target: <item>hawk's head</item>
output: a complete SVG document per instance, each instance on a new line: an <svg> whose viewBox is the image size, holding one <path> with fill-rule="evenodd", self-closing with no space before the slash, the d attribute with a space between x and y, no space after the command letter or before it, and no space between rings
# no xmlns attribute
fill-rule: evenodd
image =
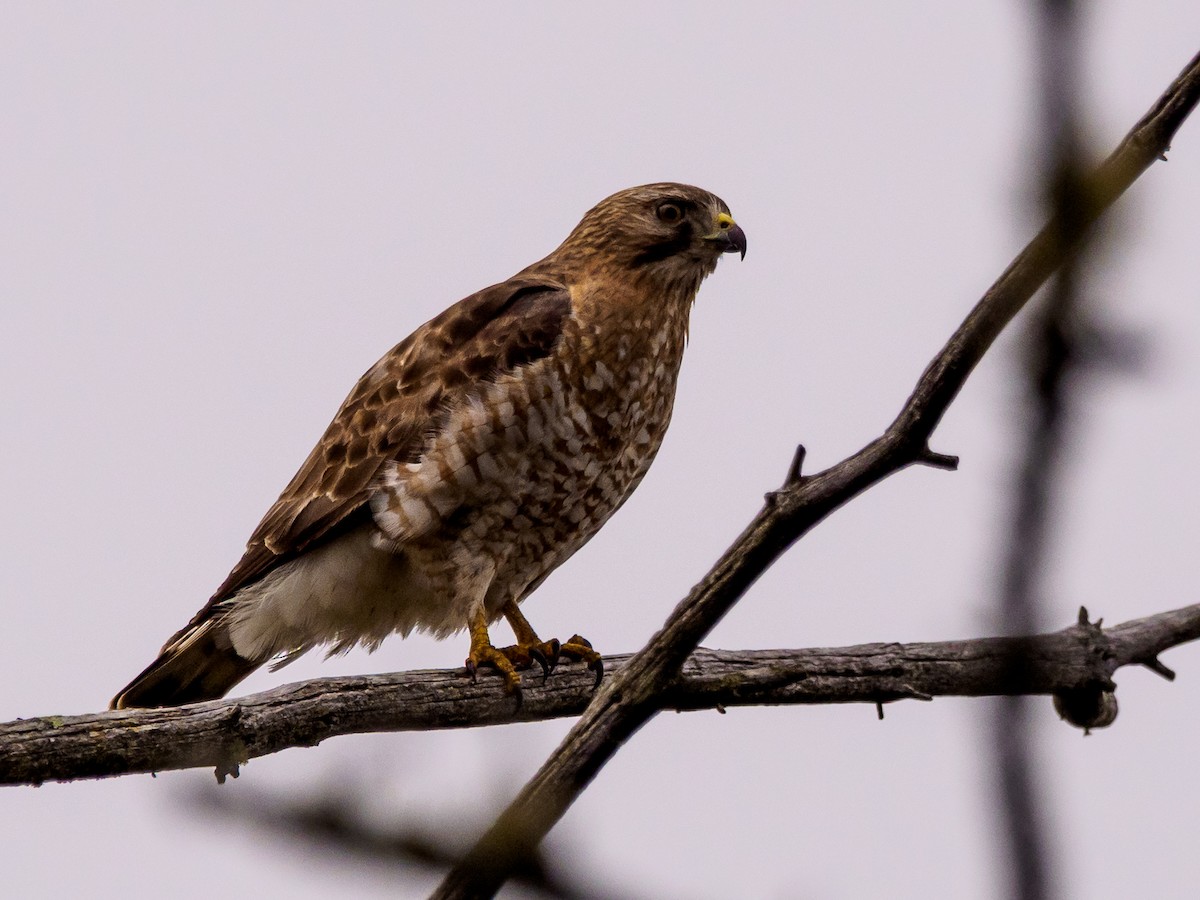
<svg viewBox="0 0 1200 900"><path fill-rule="evenodd" d="M745 232L735 223L725 202L709 192L693 186L674 183L658 183L626 189L606 198L589 211L555 255L567 257L586 266L600 266L610 271L614 268L664 281L693 280L697 286L700 279L712 272L722 253L738 252L744 257L747 246Z"/></svg>

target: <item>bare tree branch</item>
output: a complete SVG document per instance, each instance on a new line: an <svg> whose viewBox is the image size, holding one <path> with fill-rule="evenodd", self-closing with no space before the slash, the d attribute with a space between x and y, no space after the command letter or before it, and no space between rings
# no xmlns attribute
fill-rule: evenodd
<svg viewBox="0 0 1200 900"><path fill-rule="evenodd" d="M1169 676L1157 653L1200 636L1200 605L1100 631L1087 623L1041 637L911 645L873 645L839 650L765 651L731 655L695 650L701 640L769 565L827 515L882 479L914 463L953 469L955 458L930 450L927 439L993 340L1081 239L1083 233L1155 159L1163 158L1176 131L1200 98L1199 55L1083 186L1084 208L1077 223L1051 222L1016 258L925 371L899 415L880 437L843 462L812 476L802 475L800 451L782 490L769 494L763 509L642 651L629 658L608 660L612 673L596 695L590 695L591 674L567 667L542 686L528 684L520 711L487 677L474 686L455 671L312 681L231 702L213 702L175 709L107 712L90 716L22 720L0 727L0 782L15 785L215 764L219 776L236 773L239 762L287 747L313 745L333 735L370 731L460 727L573 715L591 701L563 744L438 891L441 897L488 896L510 875L624 741L660 709L775 703L881 702L949 695L1053 693L1061 712L1079 725L1097 727L1112 718L1111 672L1135 662ZM1031 659L1015 680L1008 665L1015 639Z"/></svg>
<svg viewBox="0 0 1200 900"><path fill-rule="evenodd" d="M214 701L177 708L109 711L80 716L25 719L0 725L0 785L36 784L197 767L215 767L222 778L250 759L346 734L463 728L579 715L593 697L594 674L581 665L568 665L541 684L529 678L520 708L498 688L498 678L483 675L476 685L459 669L320 679L281 687L232 701ZM657 697L658 708L690 711L742 706L888 702L949 696L1050 695L1069 702L1067 712L1093 705L1112 691L1112 674L1121 667L1139 663L1163 674L1158 655L1166 649L1200 638L1199 604L1102 629L1086 620L1061 631L1029 638L992 638L931 643L876 643L842 648L736 651L697 650L685 663L676 682ZM605 657L606 680L615 680L631 661L629 654ZM1018 645L1030 665L1015 676L1006 662ZM1075 719L1075 724L1097 726L1100 722Z"/></svg>
<svg viewBox="0 0 1200 900"><path fill-rule="evenodd" d="M1079 207L1068 222L1055 217L1037 235L982 298L923 375L899 415L881 437L841 463L811 477L803 477L794 465L784 489L769 496L766 505L708 574L674 610L660 631L601 692L551 757L433 895L441 899L492 896L519 860L527 856L619 747L657 711L655 697L672 682L684 660L765 569L827 515L890 474L917 462L947 466L950 460L927 447L930 435L974 368L1000 332L1077 245L1090 226L1156 159L1163 158L1175 133L1200 98L1200 59L1197 55L1100 168L1083 182Z"/></svg>

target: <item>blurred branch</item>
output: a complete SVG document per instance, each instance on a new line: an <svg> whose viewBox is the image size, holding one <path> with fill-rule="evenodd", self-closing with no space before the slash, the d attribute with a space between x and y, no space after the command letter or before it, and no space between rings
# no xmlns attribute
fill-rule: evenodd
<svg viewBox="0 0 1200 900"><path fill-rule="evenodd" d="M1080 379L1068 377L1078 369L1076 346L1087 309L1078 289L1090 243L1084 239L1068 250L1022 340L1025 369L1021 385L1028 401L1013 421L1013 442L1022 448L1013 478L1013 505L1000 570L997 618L1011 634L1031 633L1040 627L1039 602L1052 535L1050 512L1059 496L1074 392ZM1033 740L1033 709L1028 697L1009 696L992 708L988 750L994 755L997 801L993 806L1000 821L1002 840L997 843L1009 874L1009 896L1023 900L1045 900L1055 892L1053 832L1045 814L1045 795L1039 784L1038 759ZM1073 0L1035 0L1037 18L1035 55L1040 69L1041 142L1044 159L1041 180L1048 213L1061 230L1059 243L1071 244L1070 235L1083 231L1078 220L1087 207L1078 125L1079 19ZM1007 661L1015 675L1030 665L1021 647Z"/></svg>
<svg viewBox="0 0 1200 900"><path fill-rule="evenodd" d="M917 463L952 469L955 459L931 450L927 441L970 374L1001 331L1075 248L1096 219L1155 161L1164 157L1176 132L1200 98L1200 55L1196 56L1097 171L1080 181L1080 195L1068 222L1055 215L983 296L923 375L897 418L878 439L834 467L806 478L795 463L782 490L768 496L766 504L729 550L671 614L662 628L613 680L608 681L560 746L432 896L438 898L491 897L516 865L533 849L623 743L657 712L656 695L670 685L687 657L752 584L784 551L832 512L894 472Z"/></svg>
<svg viewBox="0 0 1200 900"><path fill-rule="evenodd" d="M324 857L336 854L352 859L354 865L373 864L405 872L436 876L455 864L467 848L461 828L432 825L427 821L382 825L367 813L369 805L357 791L328 787L300 801L294 799L291 792L255 790L224 791L210 786L206 790L194 789L188 793L194 809L222 819L222 825L252 829L256 842L273 833L283 838L304 840ZM544 897L565 900L611 900L618 897L629 899L636 895L609 885L597 886L571 876L570 867L556 866L553 861L564 856L561 846L551 853L538 852L513 874L513 882ZM463 820L472 815L472 811L462 811Z"/></svg>
<svg viewBox="0 0 1200 900"><path fill-rule="evenodd" d="M0 726L0 784L27 784L215 766L219 778L236 773L238 764L288 748L313 746L331 737L355 733L436 730L558 718L581 714L593 697L594 674L581 665L567 665L541 684L528 678L521 707L501 690L499 678L484 676L475 685L460 670L437 670L312 680L229 701L214 701L176 708L109 711L89 715L18 720ZM1055 695L1064 714L1078 725L1096 727L1107 722L1081 720L1078 711L1101 702L1113 690L1112 675L1121 667L1138 663L1162 674L1159 652L1200 637L1200 604L1102 629L1085 620L1061 631L1027 638L991 638L931 643L876 643L850 647L795 650L717 651L700 649L687 659L677 679L656 698L656 709L701 710L742 706L853 703L878 704L943 696ZM630 663L631 655L605 657L606 682L617 680ZM1018 644L1029 663L1015 674L1007 662Z"/></svg>

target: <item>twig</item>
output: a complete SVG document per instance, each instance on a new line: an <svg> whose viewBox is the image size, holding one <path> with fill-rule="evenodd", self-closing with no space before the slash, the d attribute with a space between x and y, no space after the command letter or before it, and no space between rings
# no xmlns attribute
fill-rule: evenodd
<svg viewBox="0 0 1200 900"><path fill-rule="evenodd" d="M201 767L219 769L293 747L310 746L346 734L463 728L579 715L592 699L594 674L581 665L563 665L544 683L532 678L519 713L494 676L484 676L474 685L460 669L321 679L290 685L231 701L214 701L177 708L109 711L79 716L24 719L0 725L0 785L26 785ZM1081 690L1112 691L1112 674L1125 665L1143 665L1169 648L1200 638L1200 604L1102 629L1085 621L1054 633L1027 638L989 638L931 643L875 643L849 647L793 650L718 651L699 649L686 661L676 682L657 697L658 708L688 711L763 705L876 704L931 697L1027 694L1062 695ZM1005 663L1017 642L1029 650L1029 665L1015 681ZM629 665L630 655L605 657L606 683Z"/></svg>
<svg viewBox="0 0 1200 900"><path fill-rule="evenodd" d="M766 568L828 514L889 475L928 456L928 438L974 368L1000 332L1072 250L1089 226L1169 147L1175 133L1200 98L1200 59L1198 55L1095 173L1085 180L1077 223L1052 220L1019 255L983 297L922 376L900 414L883 435L851 457L774 495L709 573L674 610L663 627L614 679L608 680L594 701L551 757L432 896L441 899L492 896L517 864L544 836L617 749L656 712L656 695L671 683L685 659Z"/></svg>

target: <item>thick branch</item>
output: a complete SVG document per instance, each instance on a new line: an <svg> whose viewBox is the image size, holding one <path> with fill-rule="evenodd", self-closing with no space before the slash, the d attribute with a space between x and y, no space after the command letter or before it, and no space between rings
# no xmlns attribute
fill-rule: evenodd
<svg viewBox="0 0 1200 900"><path fill-rule="evenodd" d="M684 660L765 569L826 516L885 477L909 465L929 459L928 439L969 375L1002 330L1076 246L1088 228L1155 160L1163 158L1175 133L1200 98L1200 59L1198 55L1095 173L1083 181L1081 207L1069 221L1051 220L991 287L922 376L897 418L882 436L848 459L817 475L789 482L785 489L770 495L763 509L709 573L674 610L660 631L603 690L552 756L434 894L438 898L491 897L520 859L526 857L622 743L657 711L655 697L673 680Z"/></svg>
<svg viewBox="0 0 1200 900"><path fill-rule="evenodd" d="M230 701L217 701L170 709L114 711L81 716L19 720L0 726L0 784L30 784L210 766L225 774L249 759L347 734L472 727L579 715L593 697L593 673L575 665L561 668L543 684L528 678L521 709L499 689L499 679L484 676L475 685L459 670L439 670L313 680ZM698 710L750 705L881 703L910 698L1028 694L1066 695L1088 690L1110 690L1112 673L1128 664L1153 664L1165 649L1200 638L1199 604L1101 630L1087 623L1032 638L992 638L932 643L880 643L842 648L732 652L699 649L686 662L676 683L658 696L659 709ZM1005 661L1017 647L1031 663L1016 678ZM630 655L604 658L610 681L628 665Z"/></svg>

